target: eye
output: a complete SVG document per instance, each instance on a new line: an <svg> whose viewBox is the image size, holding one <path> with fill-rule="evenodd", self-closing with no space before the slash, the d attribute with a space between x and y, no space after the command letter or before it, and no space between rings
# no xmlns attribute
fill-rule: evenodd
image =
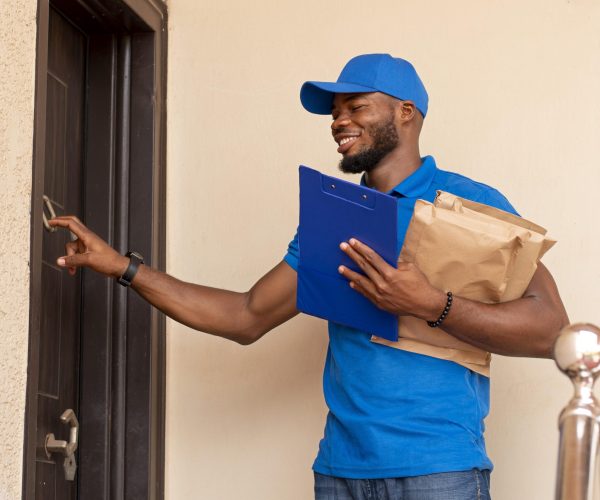
<svg viewBox="0 0 600 500"><path fill-rule="evenodd" d="M351 109L353 112L365 107L365 105L363 104L352 105Z"/></svg>

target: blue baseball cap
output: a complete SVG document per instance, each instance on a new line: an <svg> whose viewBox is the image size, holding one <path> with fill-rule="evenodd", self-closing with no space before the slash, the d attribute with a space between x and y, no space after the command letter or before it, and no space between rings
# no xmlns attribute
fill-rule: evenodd
<svg viewBox="0 0 600 500"><path fill-rule="evenodd" d="M300 97L303 107L311 113L327 115L331 113L334 94L341 93L358 93L381 92L401 100L411 100L425 118L428 108L428 95L424 86L416 71L410 62L400 58L395 58L388 54L367 54L354 57L346 64L336 82L329 82L309 81L304 83L300 92Z"/></svg>

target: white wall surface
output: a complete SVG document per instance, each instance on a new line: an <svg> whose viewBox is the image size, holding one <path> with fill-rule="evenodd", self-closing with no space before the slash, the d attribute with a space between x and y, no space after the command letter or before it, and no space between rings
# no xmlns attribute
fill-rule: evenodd
<svg viewBox="0 0 600 500"><path fill-rule="evenodd" d="M20 499L22 475L22 456L27 369L27 356L29 325L29 294L30 218L33 128L36 23L37 0L0 0L0 235L0 441L2 448L0 455L0 500Z"/></svg>
<svg viewBox="0 0 600 500"><path fill-rule="evenodd" d="M297 92L305 79L334 80L345 62L358 53L389 52L413 61L430 93L430 108L422 136L422 154L433 154L442 168L455 170L501 189L523 215L547 227L559 242L543 260L555 276L572 320L600 323L599 255L600 249L595 191L600 184L600 140L600 3L593 0L418 1L408 0L302 2L173 0L169 1L168 163L168 270L176 276L216 287L244 290L281 259L298 223L297 164L304 163L335 175L338 156L329 133L330 118L310 115L301 108ZM193 331L175 323L168 323L167 499L207 498L214 499L304 500L312 496L312 467L326 414L321 391L321 371L326 349L325 323L309 317L298 317L252 346L243 347ZM549 360L494 358L492 378L492 412L487 421L488 450L496 465L491 486L495 500L539 500L552 498L557 450L557 415L570 396L570 385Z"/></svg>

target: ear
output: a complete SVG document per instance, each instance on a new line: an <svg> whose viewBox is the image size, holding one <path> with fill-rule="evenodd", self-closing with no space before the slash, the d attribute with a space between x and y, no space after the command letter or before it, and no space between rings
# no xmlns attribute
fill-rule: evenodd
<svg viewBox="0 0 600 500"><path fill-rule="evenodd" d="M406 122L411 121L415 116L416 112L416 108L415 104L411 101L401 101L398 106L397 111L399 117L401 121Z"/></svg>

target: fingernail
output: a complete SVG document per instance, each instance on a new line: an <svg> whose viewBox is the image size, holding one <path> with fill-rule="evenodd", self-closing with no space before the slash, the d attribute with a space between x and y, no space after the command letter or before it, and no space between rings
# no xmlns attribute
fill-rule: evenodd
<svg viewBox="0 0 600 500"><path fill-rule="evenodd" d="M349 241L349 243L352 245L354 245L358 242L353 238L352 237Z"/></svg>
<svg viewBox="0 0 600 500"><path fill-rule="evenodd" d="M345 250L347 247L348 246L347 243L343 242L340 244L340 248L343 250Z"/></svg>
<svg viewBox="0 0 600 500"><path fill-rule="evenodd" d="M344 268L343 266L339 266L338 269L339 273L343 273Z"/></svg>
<svg viewBox="0 0 600 500"><path fill-rule="evenodd" d="M57 260L57 264L60 266L65 266L65 259L63 258L58 258Z"/></svg>

